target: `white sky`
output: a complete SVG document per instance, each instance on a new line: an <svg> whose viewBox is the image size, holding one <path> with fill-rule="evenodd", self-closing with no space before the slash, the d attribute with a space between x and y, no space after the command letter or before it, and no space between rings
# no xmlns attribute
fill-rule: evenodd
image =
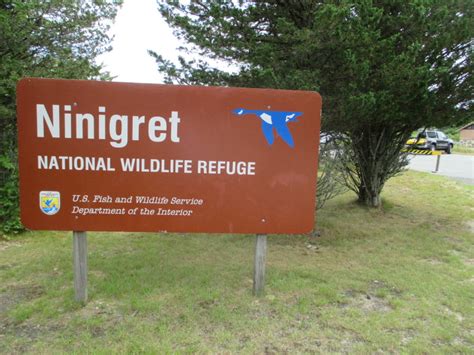
<svg viewBox="0 0 474 355"><path fill-rule="evenodd" d="M147 50L152 50L162 55L166 58L174 60L178 57L176 49L179 45L178 40L173 36L172 31L158 12L156 0L126 0L119 11L110 32L114 35L112 51L101 56L98 61L105 64L104 69L116 77L113 81L148 83L163 83L163 76L158 73L157 66L154 59L148 54Z"/></svg>

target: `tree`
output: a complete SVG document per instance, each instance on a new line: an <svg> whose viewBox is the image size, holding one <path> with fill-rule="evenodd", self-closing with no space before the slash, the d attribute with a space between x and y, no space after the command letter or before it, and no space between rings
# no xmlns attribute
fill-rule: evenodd
<svg viewBox="0 0 474 355"><path fill-rule="evenodd" d="M321 140L319 147L318 176L317 181L317 195L316 197L317 209L322 209L325 203L329 200L340 194L344 193L347 189L344 183L344 171L343 158L346 154L344 142L340 137L324 136Z"/></svg>
<svg viewBox="0 0 474 355"><path fill-rule="evenodd" d="M402 149L412 131L425 126L445 126L465 121L472 113L474 28L473 23L474 2L467 0L416 0L300 1L266 1L238 2L228 1L197 1L187 5L180 5L176 2L160 3L159 10L178 36L188 43L187 50L200 54L203 59L188 61L181 57L179 65L175 65L159 54L151 52L169 82L197 84L262 87L320 91L323 98L323 130L341 133L347 140L350 153L345 157L346 185L356 192L360 201L375 207L381 206L380 194L386 181L400 171L406 162ZM238 71L233 74L208 65L208 58L238 65Z"/></svg>
<svg viewBox="0 0 474 355"><path fill-rule="evenodd" d="M15 99L16 84L21 77L41 77L75 79L108 79L108 75L101 72L102 66L95 62L96 57L110 49L110 38L107 31L121 1L107 0L27 0L0 0L0 130L1 134L0 169L0 223L4 232L11 232L21 228L18 217L18 201L16 132Z"/></svg>

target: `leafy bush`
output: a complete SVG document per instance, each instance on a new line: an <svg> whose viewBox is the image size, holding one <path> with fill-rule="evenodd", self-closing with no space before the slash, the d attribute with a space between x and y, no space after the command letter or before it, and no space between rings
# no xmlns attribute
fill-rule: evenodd
<svg viewBox="0 0 474 355"><path fill-rule="evenodd" d="M97 79L110 80L110 74L102 72L102 65L97 63L95 59L101 54L110 50L111 37L107 32L121 3L121 0L79 1L35 1L1 0L0 5L0 153L0 232L9 234L23 230L19 219L18 178L16 132L16 84L22 77L35 77L77 79Z"/></svg>
<svg viewBox="0 0 474 355"><path fill-rule="evenodd" d="M452 139L456 142L459 142L460 138L460 134L459 129L458 127L448 127L441 130L448 136L448 137Z"/></svg>
<svg viewBox="0 0 474 355"><path fill-rule="evenodd" d="M11 160L11 158L6 155L0 155L0 169L1 173L0 194L0 234L8 234L17 233L24 230L19 217L19 201L18 178L18 171L16 163Z"/></svg>
<svg viewBox="0 0 474 355"><path fill-rule="evenodd" d="M326 135L320 145L317 191L317 209L321 209L328 200L348 190L347 189L344 184L343 172L343 168L340 163L342 160L340 155L344 154L343 147L335 136Z"/></svg>

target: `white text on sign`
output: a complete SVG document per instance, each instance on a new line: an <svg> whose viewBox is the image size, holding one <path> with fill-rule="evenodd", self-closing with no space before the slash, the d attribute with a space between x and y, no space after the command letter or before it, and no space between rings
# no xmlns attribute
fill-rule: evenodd
<svg viewBox="0 0 474 355"><path fill-rule="evenodd" d="M128 145L130 135L133 141L140 141L140 132L144 130L139 126L146 125L148 137L152 142L158 143L163 142L169 137L171 142L176 143L180 143L179 132L179 125L181 121L177 111L172 111L168 121L164 118L160 116L153 116L147 120L145 116L132 115L130 120L128 115L118 114L113 114L107 119L106 106L98 106L98 112L95 116L91 113L74 113L71 105L59 105L53 104L49 113L45 104L36 104L37 137L41 138L45 138L45 125L52 138L98 139L100 140L111 139L110 145L115 148L122 148ZM108 129L106 129L106 123L108 119ZM73 138L73 127L75 134ZM131 120L131 127L128 126ZM72 124L75 119L75 125Z"/></svg>

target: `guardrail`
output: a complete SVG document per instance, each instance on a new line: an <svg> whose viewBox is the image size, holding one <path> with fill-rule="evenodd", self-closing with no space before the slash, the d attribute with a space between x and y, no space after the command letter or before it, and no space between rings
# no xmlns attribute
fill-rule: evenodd
<svg viewBox="0 0 474 355"><path fill-rule="evenodd" d="M434 169L433 173L437 173L439 170L440 160L442 152L440 151L433 150L429 150L411 149L405 148L401 150L403 151L401 152L405 152L409 154L418 155L436 155L437 157L435 171Z"/></svg>
<svg viewBox="0 0 474 355"><path fill-rule="evenodd" d="M419 155L437 155L439 156L443 153L441 151L431 150L412 149L404 148L406 149L402 149L402 152L406 152L410 154Z"/></svg>

